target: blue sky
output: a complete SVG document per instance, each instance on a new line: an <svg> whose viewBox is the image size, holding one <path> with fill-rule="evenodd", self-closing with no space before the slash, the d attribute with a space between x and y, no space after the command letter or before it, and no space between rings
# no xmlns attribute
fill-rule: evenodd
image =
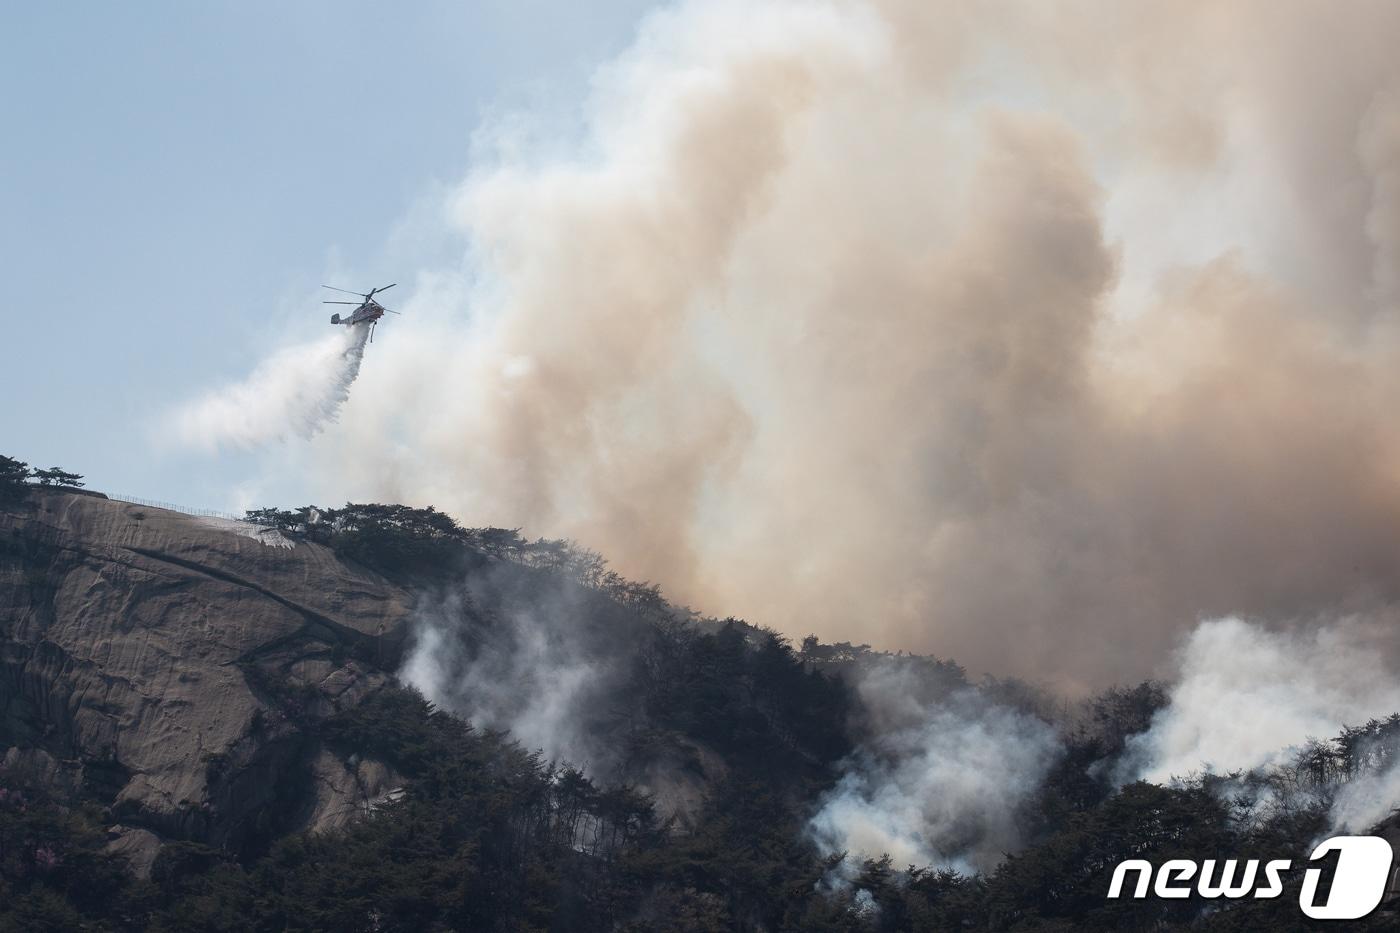
<svg viewBox="0 0 1400 933"><path fill-rule="evenodd" d="M307 334L324 323L314 287L328 274L349 288L394 281L405 247L388 248L393 234L420 205L466 174L473 132L490 113L522 106L570 108L585 95L592 69L627 46L648 3L635 0L585 5L554 0L385 3L301 2L6 4L0 7L0 119L5 129L0 155L0 265L4 271L4 365L0 367L0 453L84 472L94 487L190 504L219 506L219 491L250 467L250 455L175 456L150 450L148 424L166 405L246 373L283 334Z"/></svg>

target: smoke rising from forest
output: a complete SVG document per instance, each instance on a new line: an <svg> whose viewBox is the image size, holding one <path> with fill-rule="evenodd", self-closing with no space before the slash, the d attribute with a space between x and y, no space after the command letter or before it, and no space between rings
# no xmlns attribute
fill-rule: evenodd
<svg viewBox="0 0 1400 933"><path fill-rule="evenodd" d="M1278 633L1238 618L1203 621L1192 633L1177 654L1179 669L1169 691L1169 704L1156 714L1149 729L1129 739L1123 756L1112 765L1120 781L1141 779L1162 783L1201 774L1296 775L1311 743L1330 741L1345 729L1400 713L1400 680L1380 649L1393 638L1381 622L1354 618L1334 620L1304 631ZM1363 833L1393 813L1400 800L1400 772L1391 756L1362 742L1356 757L1368 765L1351 773L1316 773L1312 784L1287 781L1288 793L1308 804L1328 807L1332 831ZM1265 811L1281 802L1277 781L1228 783L1226 793L1249 802L1252 810Z"/></svg>
<svg viewBox="0 0 1400 933"><path fill-rule="evenodd" d="M1089 772L1118 786L1138 779L1165 785L1209 779L1217 797L1232 801L1244 819L1263 822L1286 811L1321 810L1329 832L1366 833L1400 806L1400 733L1389 717L1400 712L1396 672L1377 648L1391 637L1375 619L1343 618L1287 633L1236 617L1202 621L1177 648L1172 682L1165 685L1165 702L1140 732L1129 730L1124 747L1099 759ZM996 686L939 688L915 659L887 657L853 677L859 712L849 731L859 742L810 821L809 832L823 852L851 854L833 874L832 884L849 884L862 859L890 854L894 864L988 872L1025 843L1026 814L1058 763L1066 759L1077 728L1120 728L1110 717L1086 717L1074 707L997 696ZM1335 740L1345 730L1363 728L1379 725L1347 745Z"/></svg>
<svg viewBox="0 0 1400 933"><path fill-rule="evenodd" d="M824 796L809 828L821 850L876 857L888 853L898 867L917 864L966 872L990 870L1022 843L1023 806L1035 793L1060 752L1055 731L1044 722L965 687L946 697L923 698L913 668L892 661L867 673L856 685L865 722L859 732L868 737L844 767L840 781Z"/></svg>
<svg viewBox="0 0 1400 933"><path fill-rule="evenodd" d="M704 612L737 613L781 629L954 656L973 669L1028 676L1073 689L1149 675L1196 619L1237 613L1279 622L1382 611L1400 596L1400 500L1396 305L1400 281L1400 75L1388 38L1400 28L1400 7L1362 2L1339 8L1245 4L1114 9L1097 4L984 6L874 0L867 2L684 3L647 18L632 48L598 72L583 118L587 137L571 154L525 113L483 127L474 166L447 211L471 245L466 270L426 270L403 327L374 354L373 389L350 400L351 417L315 448L353 495L438 504L469 521L575 538Z"/></svg>
<svg viewBox="0 0 1400 933"><path fill-rule="evenodd" d="M419 608L413 646L400 673L401 679L418 689L427 699L466 718L479 728L507 730L528 749L542 751L548 759L566 762L606 777L611 776L610 750L591 740L591 721L605 715L615 665L620 664L627 647L612 630L583 627L578 620L586 617L580 591L542 578L528 600L500 599L498 582L490 573L469 576L461 588Z"/></svg>
<svg viewBox="0 0 1400 933"><path fill-rule="evenodd" d="M319 340L281 349L259 364L245 380L213 390L174 411L170 416L176 438L186 445L212 450L228 447L251 448L294 437L311 438L335 421L360 370L369 328L363 325L341 329Z"/></svg>
<svg viewBox="0 0 1400 933"><path fill-rule="evenodd" d="M1328 625L1304 633L1274 633L1235 617L1204 622L1193 631L1181 650L1179 679L1171 686L1170 705L1157 715L1150 730L1132 740L1124 763L1124 776L1162 782L1207 768L1219 773L1277 765L1286 760L1288 749L1310 738L1330 738L1342 728L1400 711L1400 682L1374 646L1385 633L1367 629L1357 622Z"/></svg>

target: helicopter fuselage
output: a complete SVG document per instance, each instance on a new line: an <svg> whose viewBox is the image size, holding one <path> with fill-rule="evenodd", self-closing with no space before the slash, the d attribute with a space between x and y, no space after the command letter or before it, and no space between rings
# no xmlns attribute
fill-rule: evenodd
<svg viewBox="0 0 1400 933"><path fill-rule="evenodd" d="M371 300L362 304L351 314L343 319L339 314L332 315L331 323L349 326L364 323L372 323L383 317L385 309L376 302Z"/></svg>

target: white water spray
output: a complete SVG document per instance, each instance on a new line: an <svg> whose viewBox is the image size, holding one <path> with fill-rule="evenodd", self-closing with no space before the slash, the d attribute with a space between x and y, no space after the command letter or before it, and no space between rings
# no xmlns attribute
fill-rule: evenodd
<svg viewBox="0 0 1400 933"><path fill-rule="evenodd" d="M359 324L313 342L285 348L266 359L243 381L216 389L173 412L175 434L185 445L211 450L229 447L251 448L291 437L310 438L336 419L358 374L370 328Z"/></svg>

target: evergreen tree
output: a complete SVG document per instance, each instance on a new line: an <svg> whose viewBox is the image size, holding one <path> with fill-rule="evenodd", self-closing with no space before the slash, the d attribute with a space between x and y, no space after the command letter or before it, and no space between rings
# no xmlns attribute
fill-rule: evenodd
<svg viewBox="0 0 1400 933"><path fill-rule="evenodd" d="M82 488L85 484L80 481L84 478L79 474L69 472L55 466L48 469L37 469L32 472L32 476L38 480L39 485L46 486L58 486L76 488Z"/></svg>
<svg viewBox="0 0 1400 933"><path fill-rule="evenodd" d="M21 500L27 496L29 491L27 480L33 475L27 463L6 456L0 455L0 502Z"/></svg>

